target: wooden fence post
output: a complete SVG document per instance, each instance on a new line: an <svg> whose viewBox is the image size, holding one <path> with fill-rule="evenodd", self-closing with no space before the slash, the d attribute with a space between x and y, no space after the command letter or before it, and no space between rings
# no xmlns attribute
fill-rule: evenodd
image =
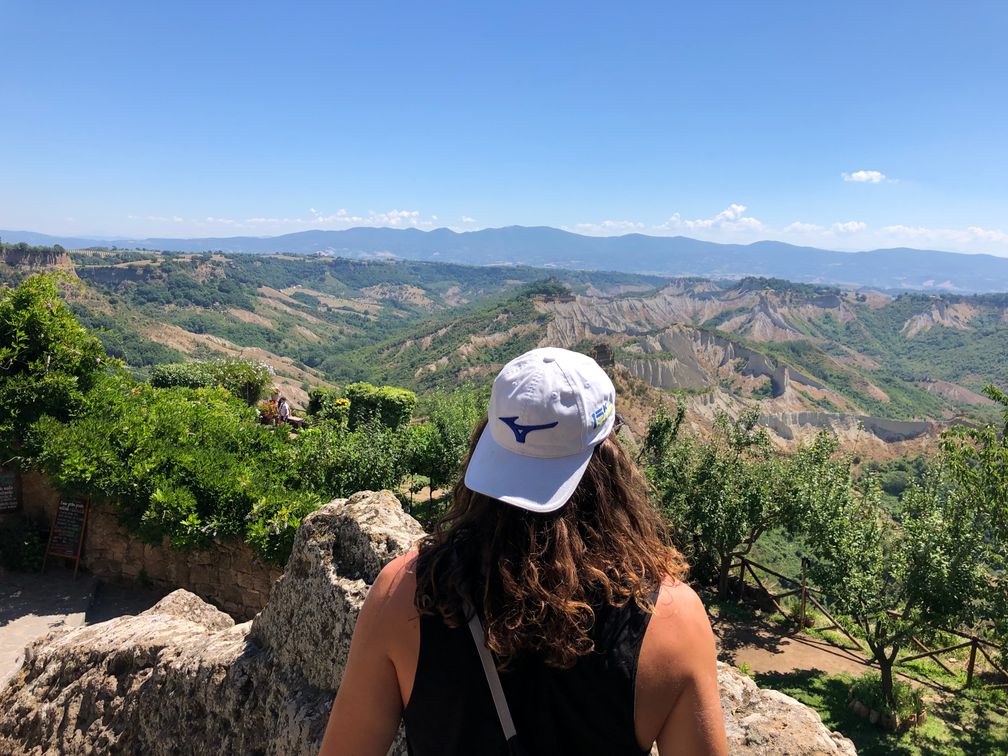
<svg viewBox="0 0 1008 756"><path fill-rule="evenodd" d="M967 676L966 687L970 687L973 681L976 657L978 642L976 636L973 636L971 640L970 649L970 653L967 670Z"/></svg>
<svg viewBox="0 0 1008 756"><path fill-rule="evenodd" d="M745 557L740 555L739 576L739 595L740 599L744 599L745 577L746 562Z"/></svg>
<svg viewBox="0 0 1008 756"><path fill-rule="evenodd" d="M805 628L806 616L807 594L807 572L808 558L802 557L802 564L801 592L800 597L800 618L799 623L802 628Z"/></svg>

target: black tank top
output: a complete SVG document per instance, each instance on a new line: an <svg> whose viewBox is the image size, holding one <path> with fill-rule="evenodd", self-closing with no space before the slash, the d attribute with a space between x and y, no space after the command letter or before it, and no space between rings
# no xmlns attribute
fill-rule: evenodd
<svg viewBox="0 0 1008 756"><path fill-rule="evenodd" d="M650 615L632 601L622 608L597 607L593 638L596 651L582 657L568 670L554 669L533 658L517 659L499 675L522 747L531 756L593 756L641 756L646 753L636 743L634 718L635 688L638 657ZM479 657L468 627L448 628L438 616L420 616L420 650L413 689L404 713L409 756L507 756L508 750Z"/></svg>

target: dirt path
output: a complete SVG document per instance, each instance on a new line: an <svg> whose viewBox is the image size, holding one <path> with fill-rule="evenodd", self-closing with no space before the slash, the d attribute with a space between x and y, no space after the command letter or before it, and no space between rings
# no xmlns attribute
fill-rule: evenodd
<svg viewBox="0 0 1008 756"><path fill-rule="evenodd" d="M785 628L778 624L761 618L743 622L724 620L715 620L714 628L721 645L720 659L737 666L745 664L755 673L779 672L786 673L798 670L820 670L827 673L846 672L855 676L863 673L869 666L858 652L841 649L817 638Z"/></svg>

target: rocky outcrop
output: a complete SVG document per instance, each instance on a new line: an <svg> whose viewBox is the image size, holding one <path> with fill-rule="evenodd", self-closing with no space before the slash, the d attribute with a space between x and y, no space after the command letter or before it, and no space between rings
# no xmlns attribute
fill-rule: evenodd
<svg viewBox="0 0 1008 756"><path fill-rule="evenodd" d="M935 299L927 310L913 316L906 321L900 331L902 335L909 339L923 332L927 332L936 326L940 326L958 330L971 330L970 322L978 313L976 307L964 302L952 304L942 299Z"/></svg>
<svg viewBox="0 0 1008 756"><path fill-rule="evenodd" d="M628 347L628 351L637 351L646 356L623 359L623 364L634 376L657 388L670 389L702 389L734 374L755 378L767 377L771 380L775 397L783 395L791 380L806 387L822 389L822 384L783 363L775 363L766 355L723 336L682 324L677 324L649 335Z"/></svg>
<svg viewBox="0 0 1008 756"><path fill-rule="evenodd" d="M354 624L368 588L388 561L409 549L424 533L418 522L404 512L397 499L388 492L376 494L361 492L342 502L331 504L306 518L299 529L293 551L283 575L274 586L266 607L253 621L249 638L261 647L272 649L277 662L294 669L316 688L334 690L342 676Z"/></svg>
<svg viewBox="0 0 1008 756"><path fill-rule="evenodd" d="M186 591L178 590L141 615L50 634L29 646L22 670L0 694L0 752L18 754L126 752L159 755L186 753L313 755L318 751L330 706L345 665L350 635L365 593L384 563L408 548L423 533L391 494L363 492L345 500L336 500L304 520L286 570L273 589L265 610L252 622L240 624ZM854 754L851 743L825 729L815 713L783 694L764 690L731 668L720 664L719 679L731 750L734 754ZM390 753L404 754L400 737Z"/></svg>
<svg viewBox="0 0 1008 756"><path fill-rule="evenodd" d="M914 439L933 432L936 428L935 423L915 420L903 421L871 416L821 412L762 413L758 421L772 430L782 438L790 440L796 437L796 430L805 427L820 429L827 429L834 433L841 433L861 429L886 443L896 443Z"/></svg>
<svg viewBox="0 0 1008 756"><path fill-rule="evenodd" d="M829 731L823 724L817 712L781 692L759 688L752 679L726 664L718 662L718 672L721 702L725 715L730 754L758 754L762 756L782 756L794 754L857 754L852 742L838 733Z"/></svg>

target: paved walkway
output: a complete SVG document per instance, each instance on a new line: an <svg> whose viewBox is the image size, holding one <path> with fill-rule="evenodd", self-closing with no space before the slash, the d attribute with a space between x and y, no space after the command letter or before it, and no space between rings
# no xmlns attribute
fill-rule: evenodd
<svg viewBox="0 0 1008 756"><path fill-rule="evenodd" d="M78 626L100 622L125 614L136 614L148 608L161 598L164 592L106 584L82 573L74 580L72 570L50 567L45 574L29 573L5 573L0 576L0 688L4 687L20 668L25 647L36 639L57 628Z"/></svg>

